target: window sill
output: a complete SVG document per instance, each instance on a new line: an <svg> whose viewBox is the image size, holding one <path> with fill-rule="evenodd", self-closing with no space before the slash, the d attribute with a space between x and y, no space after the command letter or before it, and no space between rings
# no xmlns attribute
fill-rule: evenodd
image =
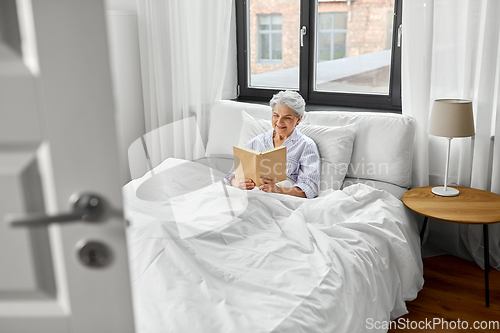
<svg viewBox="0 0 500 333"><path fill-rule="evenodd" d="M400 110L392 110L372 108L364 108L341 106L323 105L319 104L315 104L309 103L311 104L306 104L306 111L340 111L363 112L380 112L401 114L403 112ZM269 99L257 99L259 98L252 99L243 97L239 97L231 100L235 101L256 104L269 105Z"/></svg>

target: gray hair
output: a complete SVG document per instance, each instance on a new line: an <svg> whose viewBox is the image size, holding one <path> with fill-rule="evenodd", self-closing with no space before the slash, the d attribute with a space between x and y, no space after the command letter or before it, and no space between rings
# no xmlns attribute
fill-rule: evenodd
<svg viewBox="0 0 500 333"><path fill-rule="evenodd" d="M286 105L296 112L297 117L304 116L305 112L305 102L301 95L295 91L287 90L285 91L281 91L274 95L270 101L270 105L273 110L276 104L282 105Z"/></svg>

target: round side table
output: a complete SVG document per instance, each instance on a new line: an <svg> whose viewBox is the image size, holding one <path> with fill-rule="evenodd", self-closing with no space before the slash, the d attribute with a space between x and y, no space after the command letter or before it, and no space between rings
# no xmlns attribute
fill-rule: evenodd
<svg viewBox="0 0 500 333"><path fill-rule="evenodd" d="M485 286L485 292L486 306L489 307L489 282L488 275L490 270L489 255L489 244L488 225L494 223L500 222L500 195L491 192L465 187L452 186L460 191L460 195L453 197L446 197L433 194L430 190L435 186L427 186L412 189L403 194L402 200L405 205L412 210L424 216L424 221L420 236L422 242L429 217L447 222L482 225L483 226Z"/></svg>

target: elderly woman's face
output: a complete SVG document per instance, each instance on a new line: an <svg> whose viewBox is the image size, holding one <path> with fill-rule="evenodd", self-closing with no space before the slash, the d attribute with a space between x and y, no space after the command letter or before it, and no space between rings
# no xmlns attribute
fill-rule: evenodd
<svg viewBox="0 0 500 333"><path fill-rule="evenodd" d="M295 111L289 107L285 105L276 104L273 110L272 121L272 125L274 130L276 134L283 135L287 137L291 135L297 125L299 124L302 117L297 117Z"/></svg>

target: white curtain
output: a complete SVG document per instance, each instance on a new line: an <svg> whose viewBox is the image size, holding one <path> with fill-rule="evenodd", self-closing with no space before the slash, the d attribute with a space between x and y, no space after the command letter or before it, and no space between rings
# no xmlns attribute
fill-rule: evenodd
<svg viewBox="0 0 500 333"><path fill-rule="evenodd" d="M138 0L138 15L146 130L143 142L152 168L168 157L183 158L193 160L204 156L204 146L207 141L211 106L220 99L226 75L226 66L228 62L228 48L230 44L231 20L233 5L233 0Z"/></svg>
<svg viewBox="0 0 500 333"><path fill-rule="evenodd" d="M430 110L435 99L442 98L459 98L473 100L476 134L474 138L453 139L450 166L450 183L500 193L500 4L499 0L412 0L403 2L403 38L402 51L403 113L416 118L417 124L414 159L414 170L413 187L444 183L446 139L429 136L426 132ZM439 242L433 246L448 252L465 257L471 257L483 268L482 227L442 223L435 230L431 229L429 233L436 232L442 235L433 238ZM500 224L489 225L491 261L492 266L500 267Z"/></svg>

